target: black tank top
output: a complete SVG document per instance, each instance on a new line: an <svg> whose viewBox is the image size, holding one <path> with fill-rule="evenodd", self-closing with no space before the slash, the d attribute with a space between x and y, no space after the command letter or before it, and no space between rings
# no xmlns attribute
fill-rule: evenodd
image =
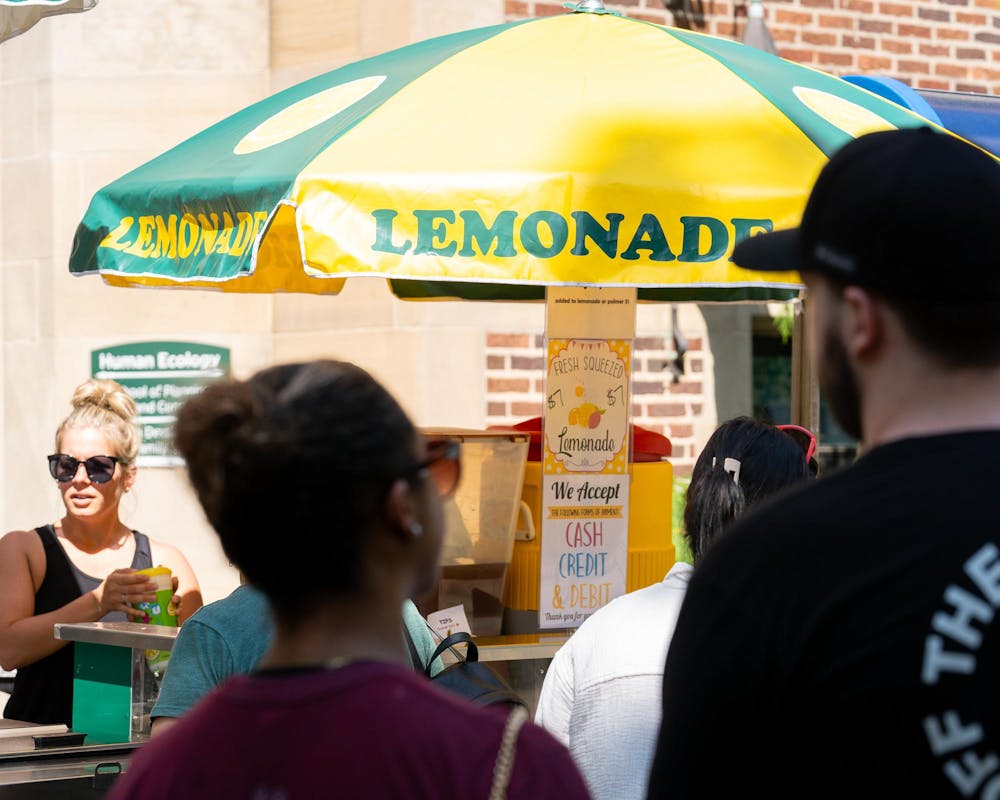
<svg viewBox="0 0 1000 800"><path fill-rule="evenodd" d="M4 710L4 718L38 723L71 725L73 689L74 644L70 643L50 655L17 670L12 693ZM70 561L56 535L52 524L34 529L42 541L46 559L45 576L35 595L34 615L51 612L64 606L97 587L103 579L97 579L82 572ZM131 566L134 570L152 567L149 538L134 530L135 553ZM126 615L122 612L111 612L100 621L125 621Z"/></svg>

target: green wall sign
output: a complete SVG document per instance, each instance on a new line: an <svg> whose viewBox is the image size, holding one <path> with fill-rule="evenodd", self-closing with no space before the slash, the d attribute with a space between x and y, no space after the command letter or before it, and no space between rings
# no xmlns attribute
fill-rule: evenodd
<svg viewBox="0 0 1000 800"><path fill-rule="evenodd" d="M183 461L172 447L172 427L177 411L184 401L210 383L230 375L230 349L205 344L185 342L153 341L127 344L94 350L91 354L91 373L94 377L112 379L121 384L136 403L142 443L137 463L141 466L173 467L183 465Z"/></svg>

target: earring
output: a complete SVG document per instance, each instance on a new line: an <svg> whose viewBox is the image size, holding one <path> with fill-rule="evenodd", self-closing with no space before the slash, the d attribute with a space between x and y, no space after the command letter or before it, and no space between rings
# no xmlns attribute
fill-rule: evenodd
<svg viewBox="0 0 1000 800"><path fill-rule="evenodd" d="M414 536L417 537L421 536L423 532L423 527L418 521L414 521L410 523L409 528L410 533Z"/></svg>

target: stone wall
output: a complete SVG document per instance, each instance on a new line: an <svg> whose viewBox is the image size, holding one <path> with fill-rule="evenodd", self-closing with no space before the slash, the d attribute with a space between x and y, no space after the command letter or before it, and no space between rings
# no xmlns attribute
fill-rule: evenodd
<svg viewBox="0 0 1000 800"><path fill-rule="evenodd" d="M56 520L63 511L44 464L56 426L68 411L72 388L89 376L90 352L99 347L150 340L190 340L231 348L233 372L241 377L275 362L322 356L347 358L361 363L389 385L420 424L481 427L485 415L481 321L472 315L448 314L449 303L433 309L394 300L382 281L357 282L337 297L233 296L215 292L115 290L94 277L72 278L66 268L74 231L94 193L103 185L218 120L301 78L429 36L502 21L502 0L212 0L103 0L90 12L46 18L27 32L0 45L0 407L3 416L0 477L17 476L3 483L0 530L29 527ZM237 582L179 469L144 467L123 511L126 523L182 548L192 562L210 600L226 594Z"/></svg>

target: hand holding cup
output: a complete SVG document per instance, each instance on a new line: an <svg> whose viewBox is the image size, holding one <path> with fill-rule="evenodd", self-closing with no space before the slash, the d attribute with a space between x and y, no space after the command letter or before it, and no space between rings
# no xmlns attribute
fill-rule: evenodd
<svg viewBox="0 0 1000 800"><path fill-rule="evenodd" d="M168 612L179 618L183 602L183 598L178 594L179 580L177 576L171 576L173 594L168 605Z"/></svg>
<svg viewBox="0 0 1000 800"><path fill-rule="evenodd" d="M132 604L155 601L157 587L150 577L136 570L125 568L115 570L107 576L94 592L100 607L101 615L116 611L124 612L130 617L141 619L146 616L146 612L137 608Z"/></svg>

